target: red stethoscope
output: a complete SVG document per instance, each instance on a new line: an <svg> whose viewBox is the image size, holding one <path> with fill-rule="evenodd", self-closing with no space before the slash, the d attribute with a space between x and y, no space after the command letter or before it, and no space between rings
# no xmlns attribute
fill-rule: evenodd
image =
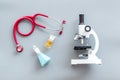
<svg viewBox="0 0 120 80"><path fill-rule="evenodd" d="M19 44L19 43L16 36L16 32L22 36L28 36L32 34L35 28L35 26L37 26L43 29L53 30L54 31L58 31L58 34L61 35L63 31L63 27L64 29L63 24L67 23L66 22L64 19L62 22L62 24L56 20L47 16L48 15L42 14L36 14L32 16L25 16L17 20L14 25L13 32L13 37L16 44L16 51L18 52L22 52L23 50L23 46ZM37 23L36 20L37 17L41 17L39 16L51 19L54 21L55 21L61 25L60 27L62 28L59 29L55 29L47 28L47 27ZM32 27L31 31L25 34L20 32L18 27L20 22L24 20L27 20L31 22L32 23Z"/></svg>

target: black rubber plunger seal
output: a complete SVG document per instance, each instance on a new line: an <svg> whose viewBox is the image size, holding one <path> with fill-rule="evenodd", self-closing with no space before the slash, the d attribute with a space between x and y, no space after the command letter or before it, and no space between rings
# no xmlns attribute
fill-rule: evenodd
<svg viewBox="0 0 120 80"><path fill-rule="evenodd" d="M91 27L88 25L85 26L85 31L88 32L92 31L91 30Z"/></svg>
<svg viewBox="0 0 120 80"><path fill-rule="evenodd" d="M90 49L92 47L90 46L76 46L75 45L74 50L83 50Z"/></svg>
<svg viewBox="0 0 120 80"><path fill-rule="evenodd" d="M79 14L79 25L82 24L84 24L84 14Z"/></svg>

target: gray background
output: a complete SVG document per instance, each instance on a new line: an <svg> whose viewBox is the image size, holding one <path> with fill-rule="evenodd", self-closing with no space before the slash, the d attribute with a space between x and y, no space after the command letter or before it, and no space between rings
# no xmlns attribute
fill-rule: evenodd
<svg viewBox="0 0 120 80"><path fill-rule="evenodd" d="M120 11L119 9L120 5L120 1L118 0L0 0L0 80L120 80L120 62L119 64L120 58L120 49L119 45L120 39L119 35L120 27ZM12 30L14 24L17 19L25 15L32 15L36 13L44 13L57 19L61 21L63 20L61 19L66 19L67 23L65 26L63 35L57 38L54 44L51 49L50 48L48 52L45 53L48 55L52 58L51 62L46 67L42 68L40 66L37 57L32 48L33 43L39 47L43 44L42 43L46 41L49 35L46 33L39 30L41 29L36 28L34 33L30 36L24 38L18 35L18 39L20 42L24 47L24 51L20 54L16 53L15 48L15 44L13 40ZM74 34L77 32L78 16L81 12L85 14L85 23L90 25L94 28L98 35L100 40L100 48L98 52L98 57L102 59L103 63L102 65L81 65L72 67L70 63L71 58L76 55L74 52L73 48L74 40L73 42ZM20 28L22 32L26 32L30 30L32 28L30 27L25 27L31 24L23 23ZM25 28L23 29L24 26Z"/></svg>

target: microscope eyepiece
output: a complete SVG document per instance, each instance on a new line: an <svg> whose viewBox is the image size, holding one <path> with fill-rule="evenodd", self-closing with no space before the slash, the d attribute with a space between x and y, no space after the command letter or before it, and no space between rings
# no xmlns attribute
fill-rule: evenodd
<svg viewBox="0 0 120 80"><path fill-rule="evenodd" d="M84 14L79 14L79 25L82 24L84 24Z"/></svg>

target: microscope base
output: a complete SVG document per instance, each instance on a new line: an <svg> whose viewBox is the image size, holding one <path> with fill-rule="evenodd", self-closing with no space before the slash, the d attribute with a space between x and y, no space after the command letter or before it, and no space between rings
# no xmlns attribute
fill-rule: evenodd
<svg viewBox="0 0 120 80"><path fill-rule="evenodd" d="M95 60L89 59L72 59L71 62L72 65L85 64L101 64L101 60L99 59L93 59Z"/></svg>

